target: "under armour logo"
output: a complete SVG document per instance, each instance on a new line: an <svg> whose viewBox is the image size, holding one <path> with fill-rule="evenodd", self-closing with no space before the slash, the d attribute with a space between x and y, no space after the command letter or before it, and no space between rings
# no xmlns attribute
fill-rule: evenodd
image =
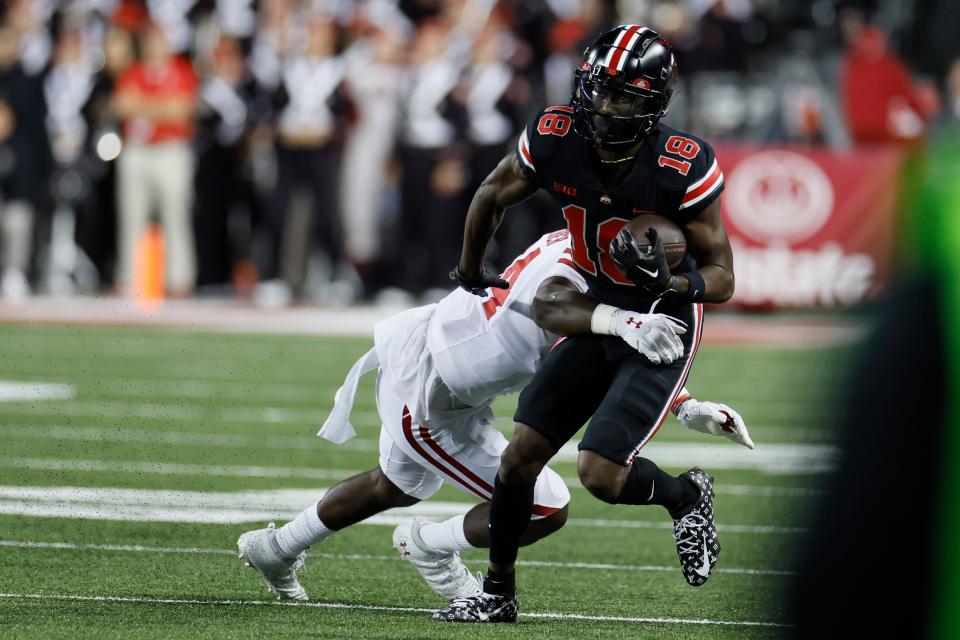
<svg viewBox="0 0 960 640"><path fill-rule="evenodd" d="M627 325L631 325L635 326L639 328L642 324L642 322L637 319L633 317L630 317L626 322Z"/></svg>

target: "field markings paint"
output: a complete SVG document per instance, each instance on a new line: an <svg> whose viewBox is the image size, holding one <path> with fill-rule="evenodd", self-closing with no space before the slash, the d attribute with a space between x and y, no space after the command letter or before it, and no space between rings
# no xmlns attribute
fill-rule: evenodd
<svg viewBox="0 0 960 640"><path fill-rule="evenodd" d="M130 545L0 540L0 547L31 549L72 550L87 550L117 552L195 555L222 555L237 556L237 551L228 549L193 547L165 547ZM655 572L676 572L676 567L672 565L637 565L606 563L541 561L533 560L519 560L518 565L534 567L585 570ZM405 562L405 559L396 555L344 554L308 552L307 557L335 560L366 561L394 561ZM723 573L737 575L777 576L795 576L798 572L785 570L719 567L714 569L712 573ZM464 559L467 564L486 563L486 559Z"/></svg>
<svg viewBox="0 0 960 640"><path fill-rule="evenodd" d="M98 375L88 383L90 391L98 393L107 392L120 397L155 397L159 395L180 396L199 399L207 399L223 396L245 398L260 395L278 400L331 399L340 385L290 381L259 382L250 380L197 378L193 380L174 373L166 375L161 370L152 377ZM822 414L824 409L822 399L795 399L785 400L767 397L741 397L724 395L720 400L744 413L749 409L749 413L771 412L778 416L806 416ZM344 376L349 367L347 363L344 367ZM364 399L361 395L357 401L362 403ZM46 375L38 371L36 375Z"/></svg>
<svg viewBox="0 0 960 640"><path fill-rule="evenodd" d="M718 439L715 443L689 443L653 442L642 450L644 457L655 459L659 465L670 467L687 467L699 465L709 469L751 469L774 475L825 473L834 468L838 455L836 446L820 444L763 444L751 450ZM330 445L321 439L305 436L226 434L141 430L122 428L47 426L32 427L14 425L0 427L0 434L24 438L41 438L106 442L128 442L192 446L241 447L264 449L329 449L333 446L355 451L378 451L378 441L374 439L355 438L340 445ZM567 443L552 460L560 462L572 462L577 460L578 452L576 443Z"/></svg>
<svg viewBox="0 0 960 640"><path fill-rule="evenodd" d="M0 598L129 604L197 605L212 606L287 606L309 608L354 610L405 613L432 613L436 609L327 602L302 602L250 600L209 600L162 598L106 596L61 595L23 593L0 593ZM766 621L739 621L700 619L662 618L592 615L558 612L523 612L518 615L522 618L613 622L690 625L746 626L788 628L788 624Z"/></svg>
<svg viewBox="0 0 960 640"><path fill-rule="evenodd" d="M201 399L207 399L223 396L243 398L260 395L278 400L301 400L332 399L340 385L277 381L260 383L237 380L185 379L179 376L149 378L120 376L98 375L95 380L90 381L89 389L97 393L107 392L122 397L155 397L159 395L170 395ZM743 412L746 407L753 413L772 412L778 415L797 415L808 416L812 413L823 413L823 400L783 400L766 397L739 397L725 396L719 400ZM344 367L344 376L349 367ZM358 401L363 401L363 397L358 397Z"/></svg>
<svg viewBox="0 0 960 640"><path fill-rule="evenodd" d="M198 399L268 397L275 401L286 400L315 402L319 399L327 399L331 402L339 386L302 383L285 383L271 382L260 384L241 382L219 382L197 379L179 379L167 380L117 377L105 379L99 376L90 387L90 391L98 393L106 392L120 397L156 397L160 395L185 397ZM362 402L364 398L358 396L358 402ZM370 403L375 402L371 394Z"/></svg>
<svg viewBox="0 0 960 640"><path fill-rule="evenodd" d="M201 465L173 463L129 461L109 461L78 459L26 458L18 457L0 457L0 468L13 468L58 471L100 472L189 476L246 477L271 478L296 478L330 480L340 480L362 472L358 470L309 468L303 467L278 467L231 465Z"/></svg>
<svg viewBox="0 0 960 640"><path fill-rule="evenodd" d="M155 398L159 396L178 401L172 402L133 402L126 400L90 399L78 400L66 395L46 399L72 400L68 403L46 404L25 404L41 398L24 396L4 398L0 394L0 401L16 402L21 404L3 407L3 413L10 415L41 415L83 417L132 417L155 420L196 420L201 419L228 422L281 424L321 424L329 414L336 388L329 392L326 388L316 390L311 394L288 394L284 397L270 397L274 400L311 401L311 407L260 405L233 406L232 401L257 398L260 392L238 393L223 397L200 386L194 387L192 391L180 393L175 390L180 386L175 384L164 393L142 391L135 393L111 392L109 397ZM748 424L749 429L754 432L771 430L779 434L790 435L794 433L804 439L833 437L831 430L798 426L790 417L801 415L807 418L815 414L807 410L788 411L778 409L763 414L782 424ZM372 399L368 401L360 397L352 414L355 422L361 425L379 425L380 419ZM512 429L512 422L504 417L497 419L505 431ZM180 400L181 396L195 402L187 403ZM99 389L91 388L89 393L99 393ZM727 403L743 411L737 404ZM197 401L214 400L206 404ZM251 385L242 385L241 390Z"/></svg>
<svg viewBox="0 0 960 640"><path fill-rule="evenodd" d="M24 516L147 522L184 522L206 524L231 524L294 518L305 507L322 497L327 489L285 489L265 491L217 492L76 487L0 486L0 514ZM416 515L445 519L469 511L476 503L451 502L428 500L409 507L393 509L363 521L364 525L395 525L407 522ZM672 529L672 522L634 520L568 519L567 526L608 527L638 529ZM724 532L768 535L805 533L805 528L788 526L724 524L717 527Z"/></svg>
<svg viewBox="0 0 960 640"><path fill-rule="evenodd" d="M68 384L16 381L11 380L0 380L0 402L13 402L55 400L69 400L75 397L76 393L75 386Z"/></svg>
<svg viewBox="0 0 960 640"><path fill-rule="evenodd" d="M158 462L128 461L110 461L79 459L13 457L0 457L0 468L13 468L37 470L123 473L186 476L248 477L271 478L296 478L330 480L339 480L361 473L358 469L229 465L204 465ZM714 489L717 494L758 497L810 497L824 494L823 490L804 487L780 487L776 486L715 484ZM563 482L571 489L584 489L578 478L562 477Z"/></svg>
<svg viewBox="0 0 960 640"><path fill-rule="evenodd" d="M229 423L286 424L312 424L321 425L329 413L327 409L311 409L269 406L244 406L190 405L182 403L132 403L123 401L79 400L52 405L42 404L26 404L18 406L6 406L1 409L3 413L9 415L90 417L97 418L130 418L164 420L212 420ZM379 415L374 411L354 411L352 417L360 425L380 425Z"/></svg>
<svg viewBox="0 0 960 640"><path fill-rule="evenodd" d="M0 425L0 434L18 438L105 442L114 442L199 447L272 449L279 450L319 449L326 441L312 436L291 436L267 434L259 435L210 433L182 431L162 431L119 428L64 426L46 426ZM371 451L368 440L354 439L337 446L347 450Z"/></svg>

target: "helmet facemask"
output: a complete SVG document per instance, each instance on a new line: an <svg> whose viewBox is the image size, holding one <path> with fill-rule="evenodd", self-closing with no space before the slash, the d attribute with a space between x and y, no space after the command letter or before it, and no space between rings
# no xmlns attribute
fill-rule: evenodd
<svg viewBox="0 0 960 640"><path fill-rule="evenodd" d="M601 67L595 66L592 72L580 69L575 72L575 87L572 104L575 110L574 128L577 133L586 138L598 149L618 149L632 146L650 133L658 121L666 114L669 97L654 91L626 83L623 79L607 75Z"/></svg>

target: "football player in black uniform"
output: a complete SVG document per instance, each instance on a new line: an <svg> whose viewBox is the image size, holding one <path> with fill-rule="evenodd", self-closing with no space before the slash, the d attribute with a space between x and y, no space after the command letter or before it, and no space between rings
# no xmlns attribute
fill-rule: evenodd
<svg viewBox="0 0 960 640"><path fill-rule="evenodd" d="M565 335L582 334L563 341L553 350L519 398L515 433L502 457L490 511L490 567L480 595L457 600L433 616L436 621L513 622L518 609L514 580L518 541L530 519L535 478L551 457L589 419L589 425L580 444L578 471L582 484L602 501L621 504L659 504L670 510L683 576L695 587L707 581L720 549L712 514L712 479L696 467L676 478L637 454L662 424L686 378L702 334L702 302L720 303L730 299L734 289L732 251L721 220L719 195L724 183L712 148L701 139L660 124L675 88L677 69L672 49L656 31L636 25L623 25L606 33L587 49L576 73L571 105L548 107L536 115L519 138L516 150L503 159L476 192L468 212L461 258L454 276L462 288L486 296L490 287L506 288L508 283L483 271L483 254L505 211L542 188L555 196L572 236L572 261L590 286L586 295L560 282L546 281L537 296L541 301L566 301L570 309L592 309L590 326L555 311L557 305L534 304L533 316L543 327ZM642 313L641 322L671 325L677 332L676 358L647 358L618 339L601 335L614 333L627 311ZM633 237L623 225L643 213L654 213L673 219L685 232L689 254L671 273L657 232L649 230L647 239ZM665 318L680 320L686 332Z"/></svg>

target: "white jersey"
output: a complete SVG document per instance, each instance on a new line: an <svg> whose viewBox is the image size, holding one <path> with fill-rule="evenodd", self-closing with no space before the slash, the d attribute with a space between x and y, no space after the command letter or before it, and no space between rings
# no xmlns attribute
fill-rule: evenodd
<svg viewBox="0 0 960 640"><path fill-rule="evenodd" d="M490 403L497 396L520 389L532 378L540 362L559 337L535 325L531 317L532 305L540 283L548 277L558 276L569 280L583 292L587 289L586 282L574 267L570 253L569 232L562 230L544 235L512 263L500 276L510 283L510 289L489 289L487 298L481 298L458 288L439 302L431 316L427 332L427 346L440 377L453 394L463 403L475 407Z"/></svg>
<svg viewBox="0 0 960 640"><path fill-rule="evenodd" d="M562 230L545 235L532 245L500 275L511 284L509 290L491 289L484 299L458 288L436 304L410 309L377 323L374 329L374 347L354 364L336 395L333 409L318 435L338 444L352 437L355 431L349 420L360 378L366 372L379 368L383 381L404 404L414 423L422 425L453 424L481 410L485 419L496 396L522 388L533 376L540 362L559 337L535 325L531 317L531 308L540 283L547 278L557 276L570 280L580 291L586 291L586 282L573 266L568 231Z"/></svg>

